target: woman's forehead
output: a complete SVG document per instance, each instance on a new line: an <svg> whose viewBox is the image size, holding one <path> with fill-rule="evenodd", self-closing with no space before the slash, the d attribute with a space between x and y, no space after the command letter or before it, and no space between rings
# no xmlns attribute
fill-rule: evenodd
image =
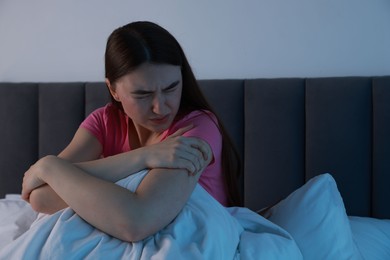
<svg viewBox="0 0 390 260"><path fill-rule="evenodd" d="M128 87L134 88L149 89L147 88L165 87L171 84L176 81L181 81L181 70L180 66L176 66L167 64L156 64L146 63L143 64L135 70L127 74L117 81L118 83L122 82L122 84L128 85Z"/></svg>

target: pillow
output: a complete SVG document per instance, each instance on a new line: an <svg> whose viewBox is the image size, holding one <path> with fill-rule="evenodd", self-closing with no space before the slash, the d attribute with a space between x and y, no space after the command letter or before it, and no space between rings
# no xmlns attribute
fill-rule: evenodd
<svg viewBox="0 0 390 260"><path fill-rule="evenodd" d="M30 227L33 222L37 217L38 213L31 208L30 204L21 199L19 195L7 195L5 199L0 199L0 250L6 245L17 238L30 228Z"/></svg>
<svg viewBox="0 0 390 260"><path fill-rule="evenodd" d="M267 211L266 216L268 219L288 231L295 240L299 247L305 259L360 259L361 256L354 242L348 217L340 194L337 188L336 183L330 174L322 174L311 179L304 185Z"/></svg>

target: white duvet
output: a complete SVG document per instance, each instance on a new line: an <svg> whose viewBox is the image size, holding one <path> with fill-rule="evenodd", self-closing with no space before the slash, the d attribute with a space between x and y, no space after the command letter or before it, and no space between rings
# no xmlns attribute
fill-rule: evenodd
<svg viewBox="0 0 390 260"><path fill-rule="evenodd" d="M300 251L292 237L284 230L255 213L243 208L235 208L227 209L223 207L206 192L201 186L197 185L191 197L183 209L173 222L156 234L136 243L127 243L112 237L96 229L78 216L72 209L68 208L51 215L46 215L37 219L26 232L0 249L0 259L239 259L244 257L246 259L264 257L264 259L279 259L283 258L296 259L302 259ZM144 171L121 180L118 184L131 190L135 189L146 173Z"/></svg>
<svg viewBox="0 0 390 260"><path fill-rule="evenodd" d="M216 201L198 184L186 205L172 223L154 235L135 243L127 243L112 237L96 229L83 220L69 207L52 215L37 215L30 206L18 197L10 196L0 201L0 259L304 259L390 259L390 220L380 220L368 218L348 217L345 213L344 205L333 178L328 173L314 178L277 205L271 211L267 220L247 208L225 208ZM143 171L122 180L117 184L134 191L147 172Z"/></svg>

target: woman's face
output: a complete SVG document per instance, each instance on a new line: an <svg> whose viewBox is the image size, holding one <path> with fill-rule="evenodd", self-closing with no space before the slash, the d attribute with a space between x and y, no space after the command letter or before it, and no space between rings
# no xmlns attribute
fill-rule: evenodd
<svg viewBox="0 0 390 260"><path fill-rule="evenodd" d="M138 131L142 131L147 130L153 133L160 133L169 128L176 116L180 105L182 90L182 78L180 66L164 64L157 64L145 63L135 70L117 80L114 86L110 84L107 79L107 84L114 98L121 103L125 112L129 118L131 118Z"/></svg>

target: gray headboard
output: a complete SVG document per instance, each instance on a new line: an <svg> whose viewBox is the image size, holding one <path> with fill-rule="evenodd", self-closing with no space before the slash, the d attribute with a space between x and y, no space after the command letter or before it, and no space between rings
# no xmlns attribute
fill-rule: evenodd
<svg viewBox="0 0 390 260"><path fill-rule="evenodd" d="M348 214L384 218L390 218L390 207L387 201L390 197L390 103L390 77L338 77L336 78L303 78L200 80L201 87L231 134L243 159L244 175L241 184L246 206L255 210L275 203L302 185L311 177L326 172L331 173L336 180L346 206ZM107 90L102 82L79 83L0 83L0 146L0 198L7 193L20 193L23 172L39 158L47 154L58 154L70 140L81 121L93 110L109 101Z"/></svg>

